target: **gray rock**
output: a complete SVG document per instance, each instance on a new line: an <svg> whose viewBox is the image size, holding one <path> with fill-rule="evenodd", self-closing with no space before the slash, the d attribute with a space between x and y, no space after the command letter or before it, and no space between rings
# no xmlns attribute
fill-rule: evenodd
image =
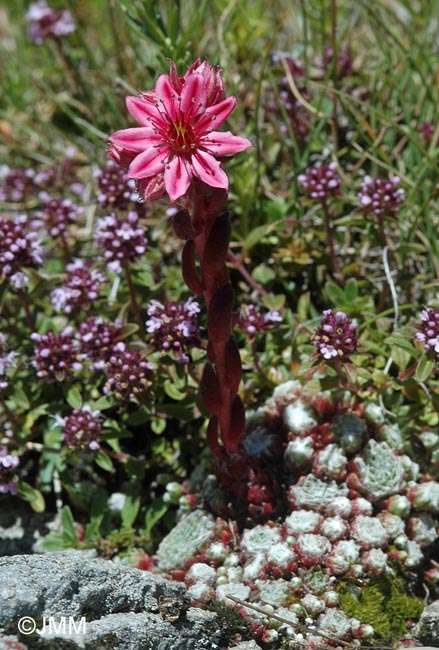
<svg viewBox="0 0 439 650"><path fill-rule="evenodd" d="M167 596L184 597L184 586L179 583L169 582L146 572L137 569L121 568L109 561L93 558L79 551L65 551L29 556L16 556L0 558L0 625L21 616L63 616L102 615L121 612L157 611L159 596Z"/></svg>
<svg viewBox="0 0 439 650"><path fill-rule="evenodd" d="M199 650L213 650L220 647L213 641L211 637L189 625L184 621L173 623L162 621L157 615L146 613L127 613L111 614L86 624L86 634L62 637L64 642L69 641L75 650ZM45 636L45 642L59 639L56 635Z"/></svg>
<svg viewBox="0 0 439 650"><path fill-rule="evenodd" d="M5 634L17 634L17 621L24 616L34 618L41 630L43 618L52 616L59 621L61 617L72 617L77 625L84 616L85 629L62 631L51 630L52 634L26 636L20 635L13 642L23 642L23 648L51 648L50 642L58 649L125 650L213 650L220 647L221 631L215 627L216 617L214 613L192 608L186 612L187 600L185 586L137 569L118 566L110 561L90 557L90 553L71 550L40 555L0 557L0 626L5 627ZM176 604L180 618L169 616L163 607L164 599ZM14 644L9 649L0 635L0 641L9 650L14 649Z"/></svg>
<svg viewBox="0 0 439 650"><path fill-rule="evenodd" d="M234 646L229 648L228 650L261 650L261 647L253 640L249 641L244 641Z"/></svg>
<svg viewBox="0 0 439 650"><path fill-rule="evenodd" d="M439 600L436 600L425 608L414 630L415 637L425 644L430 644L435 647L439 647Z"/></svg>

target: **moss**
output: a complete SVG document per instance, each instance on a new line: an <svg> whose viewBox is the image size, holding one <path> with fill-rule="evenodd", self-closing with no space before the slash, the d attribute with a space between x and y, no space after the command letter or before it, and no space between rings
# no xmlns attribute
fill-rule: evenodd
<svg viewBox="0 0 439 650"><path fill-rule="evenodd" d="M407 594L407 585L402 578L393 576L380 576L370 580L367 585L357 589L357 591L345 583L339 588L340 600L340 607L348 616L357 618L363 623L372 625L375 631L375 636L381 641L392 643L400 639L407 631L406 624L408 620L417 620L423 611L424 605L422 600Z"/></svg>
<svg viewBox="0 0 439 650"><path fill-rule="evenodd" d="M227 644L231 642L235 636L239 636L240 639L245 640L251 639L251 636L248 623L234 607L230 607L220 601L213 600L207 604L206 609L216 613L216 618L212 624L212 632L219 633L219 639L223 644Z"/></svg>

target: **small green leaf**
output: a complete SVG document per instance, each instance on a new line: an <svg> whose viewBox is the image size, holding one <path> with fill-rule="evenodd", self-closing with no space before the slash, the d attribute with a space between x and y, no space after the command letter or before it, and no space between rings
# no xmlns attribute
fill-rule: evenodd
<svg viewBox="0 0 439 650"><path fill-rule="evenodd" d="M78 539L74 521L72 513L69 506L64 506L61 511L61 523L63 528L63 532L69 544L73 545L77 545Z"/></svg>
<svg viewBox="0 0 439 650"><path fill-rule="evenodd" d="M161 496L160 498L155 499L148 509L146 513L145 520L145 526L148 533L150 533L153 528L164 515L165 515L169 508L169 504L165 503Z"/></svg>
<svg viewBox="0 0 439 650"><path fill-rule="evenodd" d="M244 241L245 250L249 250L261 240L267 231L267 226L268 225L264 224L253 229L247 236Z"/></svg>
<svg viewBox="0 0 439 650"><path fill-rule="evenodd" d="M253 278L258 282L264 285L268 283L275 278L275 273L271 268L264 264L261 264L255 268L252 273Z"/></svg>
<svg viewBox="0 0 439 650"><path fill-rule="evenodd" d="M108 396L103 396L93 402L93 409L99 410L101 411L112 407L115 403L114 399Z"/></svg>
<svg viewBox="0 0 439 650"><path fill-rule="evenodd" d="M396 346L402 348L413 355L417 354L417 351L414 345L408 340L406 338L394 336L390 336L385 339L385 343L392 346Z"/></svg>
<svg viewBox="0 0 439 650"><path fill-rule="evenodd" d="M91 519L103 517L107 508L108 495L106 491L102 488L98 488L92 499L91 505L91 509L90 513Z"/></svg>
<svg viewBox="0 0 439 650"><path fill-rule="evenodd" d="M332 283L327 283L325 288L329 298L334 305L345 305L346 301L346 296L344 292L341 288L336 285Z"/></svg>
<svg viewBox="0 0 439 650"><path fill-rule="evenodd" d="M121 329L121 336L118 338L122 338L124 339L135 333L139 330L139 326L137 324L133 323L126 323Z"/></svg>
<svg viewBox="0 0 439 650"><path fill-rule="evenodd" d="M125 500L122 510L121 514L122 526L125 528L131 528L133 525L138 514L140 506L140 497L133 497L132 495L128 495Z"/></svg>
<svg viewBox="0 0 439 650"><path fill-rule="evenodd" d="M10 398L14 401L17 406L24 410L30 409L31 405L24 391L20 387L16 387L13 394Z"/></svg>
<svg viewBox="0 0 439 650"><path fill-rule="evenodd" d="M163 418L156 418L151 421L151 428L154 433L158 435L162 434L166 428L166 420Z"/></svg>
<svg viewBox="0 0 439 650"><path fill-rule="evenodd" d="M164 384L164 389L166 394L173 399L177 401L179 401L183 400L186 396L186 394L179 391L175 385L175 384L170 381L171 380L166 380Z"/></svg>
<svg viewBox="0 0 439 650"><path fill-rule="evenodd" d="M415 372L415 377L418 382L422 383L426 381L426 380L432 372L436 363L424 353L420 359Z"/></svg>
<svg viewBox="0 0 439 650"><path fill-rule="evenodd" d="M263 296L262 300L265 306L269 309L278 310L282 309L285 303L286 296L282 294L277 295L269 295Z"/></svg>
<svg viewBox="0 0 439 650"><path fill-rule="evenodd" d="M297 308L297 316L300 322L305 322L308 318L308 312L310 304L310 292L306 292L301 295L298 301Z"/></svg>
<svg viewBox="0 0 439 650"><path fill-rule="evenodd" d="M391 351L391 357L392 359L398 367L400 371L404 371L406 368L411 358L411 354L404 349L398 346L394 346Z"/></svg>
<svg viewBox="0 0 439 650"><path fill-rule="evenodd" d="M45 501L43 496L41 492L30 485L24 481L20 481L17 487L17 491L19 496L26 501L29 502L34 511L38 513L44 512L45 508Z"/></svg>
<svg viewBox="0 0 439 650"><path fill-rule="evenodd" d="M112 472L113 470L113 464L111 458L101 449L100 449L97 454L95 460L95 461L99 467L100 467L106 471Z"/></svg>
<svg viewBox="0 0 439 650"><path fill-rule="evenodd" d="M66 398L70 406L74 409L81 409L83 403L80 391L75 385L67 391Z"/></svg>
<svg viewBox="0 0 439 650"><path fill-rule="evenodd" d="M143 424L149 420L151 416L144 408L140 407L137 410L130 413L127 419L127 423L130 425L137 426Z"/></svg>
<svg viewBox="0 0 439 650"><path fill-rule="evenodd" d="M356 280L354 278L350 278L347 282L345 287L345 291L344 291L346 299L349 301L355 301L358 296L358 288Z"/></svg>
<svg viewBox="0 0 439 650"><path fill-rule="evenodd" d="M351 384L355 384L357 380L357 369L355 365L351 363L345 363L344 365L346 373L348 379Z"/></svg>
<svg viewBox="0 0 439 650"><path fill-rule="evenodd" d="M64 549L66 546L64 534L61 532L52 532L45 536L43 543L43 548L48 551L56 551Z"/></svg>
<svg viewBox="0 0 439 650"><path fill-rule="evenodd" d="M99 531L101 523L102 523L103 515L91 519L91 520L87 525L85 531L85 540L90 542L99 537Z"/></svg>

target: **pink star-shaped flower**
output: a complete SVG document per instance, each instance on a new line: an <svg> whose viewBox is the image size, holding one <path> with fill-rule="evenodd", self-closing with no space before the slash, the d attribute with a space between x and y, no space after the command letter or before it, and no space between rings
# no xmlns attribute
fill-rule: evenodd
<svg viewBox="0 0 439 650"><path fill-rule="evenodd" d="M110 136L109 155L120 165L128 168L126 177L138 180L140 189L147 200L156 199L167 193L172 202L183 196L188 190L193 177L212 187L228 190L228 178L217 158L238 153L252 146L248 139L230 133L213 130L223 124L236 105L235 97L224 98L224 87L219 70L205 62L196 61L182 79L177 75L175 66L172 62L170 75L163 74L159 77L154 91L142 92L139 97L130 96L126 98L127 109L140 126L117 131Z"/></svg>

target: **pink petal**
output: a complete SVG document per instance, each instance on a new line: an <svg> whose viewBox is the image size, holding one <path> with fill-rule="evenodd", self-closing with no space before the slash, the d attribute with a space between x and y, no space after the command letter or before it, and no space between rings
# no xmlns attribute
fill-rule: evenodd
<svg viewBox="0 0 439 650"><path fill-rule="evenodd" d="M153 126L157 126L160 128L167 128L167 124L155 104L141 98L132 96L128 96L126 99L126 105L129 112L140 125L149 127Z"/></svg>
<svg viewBox="0 0 439 650"><path fill-rule="evenodd" d="M189 187L192 176L184 159L179 156L175 156L171 162L166 165L164 176L166 190L172 202L185 194Z"/></svg>
<svg viewBox="0 0 439 650"><path fill-rule="evenodd" d="M221 126L231 113L236 105L236 98L232 96L216 104L211 106L207 109L202 117L197 124L197 131L211 131L215 128Z"/></svg>
<svg viewBox="0 0 439 650"><path fill-rule="evenodd" d="M208 153L198 150L192 157L192 165L195 176L211 187L219 187L228 190L228 178L224 171L220 167L220 163L212 156Z"/></svg>
<svg viewBox="0 0 439 650"><path fill-rule="evenodd" d="M170 71L169 75L170 81L177 94L180 94L181 90L182 90L183 84L182 80L178 74L174 61L170 60Z"/></svg>
<svg viewBox="0 0 439 650"><path fill-rule="evenodd" d="M157 100L155 90L151 90L149 91L140 91L139 93L139 97L143 99L149 103L156 104Z"/></svg>
<svg viewBox="0 0 439 650"><path fill-rule="evenodd" d="M143 151L147 148L155 144L158 144L161 140L161 136L154 133L152 129L144 127L134 127L136 128L131 128L120 130L112 134L108 139L114 144L123 147L131 151Z"/></svg>
<svg viewBox="0 0 439 650"><path fill-rule="evenodd" d="M139 194L143 196L145 200L156 200L163 197L165 195L165 191L164 176L162 172L152 177L144 179L140 179L138 182L138 188Z"/></svg>
<svg viewBox="0 0 439 650"><path fill-rule="evenodd" d="M181 95L181 103L180 108L185 117L185 122L190 123L199 112L204 113L206 106L206 86L205 79L199 74L195 73L186 79Z"/></svg>
<svg viewBox="0 0 439 650"><path fill-rule="evenodd" d="M213 132L202 139L202 148L212 155L218 156L234 154L242 151L252 146L251 142L245 138L233 135L231 132Z"/></svg>
<svg viewBox="0 0 439 650"><path fill-rule="evenodd" d="M163 73L159 78L156 84L155 91L159 105L158 110L163 113L167 114L172 122L177 121L178 103L178 96L175 89L172 85L169 76Z"/></svg>
<svg viewBox="0 0 439 650"><path fill-rule="evenodd" d="M127 177L137 179L149 177L163 171L164 166L168 153L167 149L163 148L152 147L135 157L128 169Z"/></svg>
<svg viewBox="0 0 439 650"><path fill-rule="evenodd" d="M190 66L184 76L184 80L186 80L191 76L193 72L195 72L197 68L201 65L201 59L199 58L197 58L195 62Z"/></svg>
<svg viewBox="0 0 439 650"><path fill-rule="evenodd" d="M112 159L123 168L127 169L137 154L136 152L130 151L124 148L119 147L111 143L107 150L108 156Z"/></svg>

